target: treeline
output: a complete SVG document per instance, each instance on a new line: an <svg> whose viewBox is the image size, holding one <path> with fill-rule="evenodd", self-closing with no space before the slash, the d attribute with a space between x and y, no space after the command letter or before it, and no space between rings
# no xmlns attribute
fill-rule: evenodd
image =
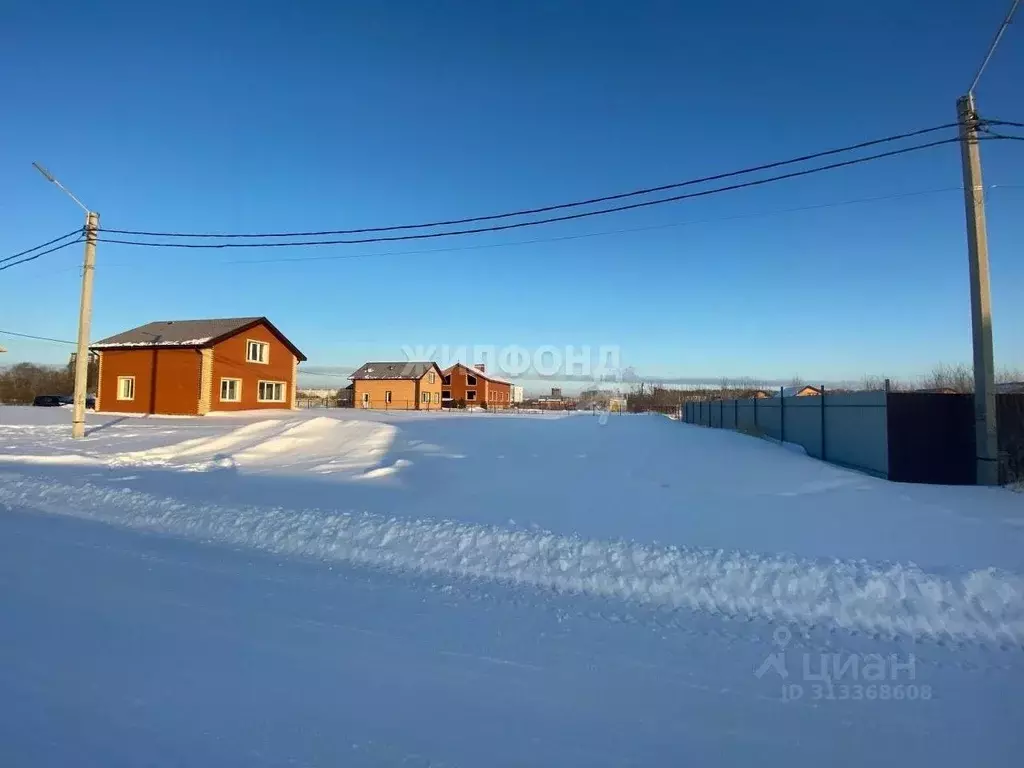
<svg viewBox="0 0 1024 768"><path fill-rule="evenodd" d="M40 365L29 363L20 363L0 371L0 404L30 404L37 395L72 395L74 388L74 372L71 364L61 367ZM96 388L97 368L96 363L90 361L87 391L94 394Z"/></svg>

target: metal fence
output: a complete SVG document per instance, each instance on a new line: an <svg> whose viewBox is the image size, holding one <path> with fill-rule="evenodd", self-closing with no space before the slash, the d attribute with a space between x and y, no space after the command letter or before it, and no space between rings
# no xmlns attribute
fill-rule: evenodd
<svg viewBox="0 0 1024 768"><path fill-rule="evenodd" d="M886 392L864 392L829 395L822 386L820 396L801 396L759 398L690 402L685 405L683 420L689 423L718 428L732 429L802 446L810 456L884 477L888 476L889 463L887 437Z"/></svg>
<svg viewBox="0 0 1024 768"><path fill-rule="evenodd" d="M741 431L803 446L810 456L900 482L955 484L974 484L976 476L973 395L883 391L828 394L823 387L821 396L704 401L689 402L684 409L683 420L689 423ZM1001 483L1020 482L1024 474L1024 394L1000 394L996 396Z"/></svg>

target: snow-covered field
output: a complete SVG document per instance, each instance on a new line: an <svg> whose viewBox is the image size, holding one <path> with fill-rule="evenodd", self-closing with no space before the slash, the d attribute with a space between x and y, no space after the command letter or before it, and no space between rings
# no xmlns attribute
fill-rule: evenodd
<svg viewBox="0 0 1024 768"><path fill-rule="evenodd" d="M0 415L0 765L138 765L571 766L716 764L817 765L836 764L1017 765L1024 738L1024 496L1001 489L897 485L830 466L767 442L652 416L328 411L210 416L202 419L89 416L88 438L72 442L65 410L3 407Z"/></svg>

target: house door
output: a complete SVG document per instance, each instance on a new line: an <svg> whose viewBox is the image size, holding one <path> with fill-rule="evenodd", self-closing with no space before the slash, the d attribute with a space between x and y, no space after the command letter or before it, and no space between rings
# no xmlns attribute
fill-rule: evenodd
<svg viewBox="0 0 1024 768"><path fill-rule="evenodd" d="M369 407L369 392L363 392L361 398L361 404L364 409Z"/></svg>

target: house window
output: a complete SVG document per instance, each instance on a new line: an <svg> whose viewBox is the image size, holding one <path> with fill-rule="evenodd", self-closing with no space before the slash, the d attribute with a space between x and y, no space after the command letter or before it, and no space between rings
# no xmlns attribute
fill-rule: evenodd
<svg viewBox="0 0 1024 768"><path fill-rule="evenodd" d="M444 385L449 386L451 385L451 374L443 376L443 381Z"/></svg>
<svg viewBox="0 0 1024 768"><path fill-rule="evenodd" d="M475 390L467 390L466 395L466 401L476 401L476 394L477 394Z"/></svg>
<svg viewBox="0 0 1024 768"><path fill-rule="evenodd" d="M428 373L428 383L433 385L436 381L436 376L435 372L432 371Z"/></svg>
<svg viewBox="0 0 1024 768"><path fill-rule="evenodd" d="M451 392L450 390L442 390L441 397L444 400L448 400L452 399Z"/></svg>
<svg viewBox="0 0 1024 768"><path fill-rule="evenodd" d="M265 364L269 362L269 344L263 342L251 340L247 340L246 345L246 361Z"/></svg>
<svg viewBox="0 0 1024 768"><path fill-rule="evenodd" d="M369 404L369 392L365 392L361 394L362 408L368 408Z"/></svg>
<svg viewBox="0 0 1024 768"><path fill-rule="evenodd" d="M477 384L477 379L474 375L466 374L467 385L474 386Z"/></svg>
<svg viewBox="0 0 1024 768"><path fill-rule="evenodd" d="M424 403L429 403L431 398L431 394L428 392L423 392L421 395L421 402Z"/></svg>
<svg viewBox="0 0 1024 768"><path fill-rule="evenodd" d="M285 402L285 382L265 381L258 381L257 402Z"/></svg>
<svg viewBox="0 0 1024 768"><path fill-rule="evenodd" d="M433 396L433 400L434 404L439 404L440 402L440 393L434 391Z"/></svg>
<svg viewBox="0 0 1024 768"><path fill-rule="evenodd" d="M220 400L227 402L240 402L241 379L227 378L222 378L220 386Z"/></svg>
<svg viewBox="0 0 1024 768"><path fill-rule="evenodd" d="M134 400L135 388L135 376L122 376L117 378L117 400Z"/></svg>
<svg viewBox="0 0 1024 768"><path fill-rule="evenodd" d="M389 391L385 391L385 403L389 405L392 401L392 391L388 390Z"/></svg>

